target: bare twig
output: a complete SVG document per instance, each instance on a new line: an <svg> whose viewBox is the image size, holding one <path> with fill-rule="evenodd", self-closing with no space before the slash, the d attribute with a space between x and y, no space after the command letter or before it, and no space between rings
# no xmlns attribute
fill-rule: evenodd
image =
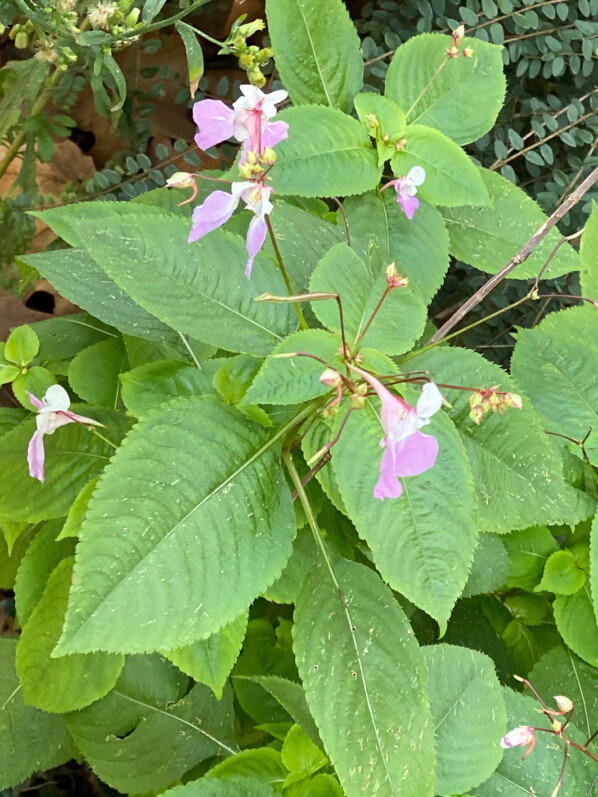
<svg viewBox="0 0 598 797"><path fill-rule="evenodd" d="M427 344L433 343L443 338L514 269L526 260L533 251L544 239L548 233L582 198L587 192L598 180L598 166L586 178L567 198L541 226L529 240L500 271L484 283L464 304L460 306L430 339Z"/></svg>

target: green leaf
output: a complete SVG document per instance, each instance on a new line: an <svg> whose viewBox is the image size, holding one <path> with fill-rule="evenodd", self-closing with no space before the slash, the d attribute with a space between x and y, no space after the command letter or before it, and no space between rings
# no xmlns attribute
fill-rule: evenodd
<svg viewBox="0 0 598 797"><path fill-rule="evenodd" d="M582 589L573 595L565 597L560 596L555 599L553 606L554 616L557 628L565 643L572 651L594 667L598 667L598 626L594 608L587 584Z"/></svg>
<svg viewBox="0 0 598 797"><path fill-rule="evenodd" d="M127 334L152 340L165 341L178 337L170 328L133 301L129 295L106 274L84 249L62 249L34 254L19 256L18 261L36 269L64 296L80 307L93 313L97 318Z"/></svg>
<svg viewBox="0 0 598 797"><path fill-rule="evenodd" d="M558 595L572 595L583 587L586 581L585 572L576 566L576 561L572 551L562 550L554 553L547 560L541 582L535 588L535 592L544 591L553 592Z"/></svg>
<svg viewBox="0 0 598 797"><path fill-rule="evenodd" d="M359 93L355 98L355 108L359 118L371 137L381 140L389 144L394 144L404 134L406 126L405 114L397 104L385 97L371 92Z"/></svg>
<svg viewBox="0 0 598 797"><path fill-rule="evenodd" d="M309 279L318 262L332 246L346 238L344 229L302 209L282 201L275 201L271 221L275 236L283 261L296 290L300 292L307 290ZM269 236L264 245L264 251L274 254Z"/></svg>
<svg viewBox="0 0 598 797"><path fill-rule="evenodd" d="M196 685L185 695L187 680L174 666L157 656L147 657L129 657L114 690L101 700L80 711L67 715L67 724L77 746L97 776L111 787L128 794L161 791L199 762L218 754L232 755L236 749L233 730L232 692L226 688L222 701L217 701L207 686Z"/></svg>
<svg viewBox="0 0 598 797"><path fill-rule="evenodd" d="M562 475L562 462L549 437L545 434L538 417L524 396L522 409L508 409L503 416L496 413L487 414L479 427L469 417L468 393L444 388L442 393L452 406L450 413L458 428L468 454L478 495L480 529L501 533L545 523L576 523L592 514L594 509L592 500L566 483ZM439 383L478 387L500 386L500 390L520 392L501 368L471 350L443 348L432 350L409 361L409 368L424 369Z"/></svg>
<svg viewBox="0 0 598 797"><path fill-rule="evenodd" d="M530 330L522 329L517 332L517 344L513 353L511 365L513 376L530 398L536 410L540 413L546 429L582 441L587 435L589 430L594 429L585 442L584 448L592 464L598 465L598 384L594 376L598 370L598 316L592 307L576 307L557 313L552 313L537 327ZM573 450L581 456L581 447L571 446Z"/></svg>
<svg viewBox="0 0 598 797"><path fill-rule="evenodd" d="M590 298L598 299L598 203L593 202L591 214L586 223L581 240L580 251L581 271L580 278L582 294Z"/></svg>
<svg viewBox="0 0 598 797"><path fill-rule="evenodd" d="M551 702L554 694L567 696L573 701L575 708L575 721L578 728L588 737L595 731L595 719L598 714L598 672L576 656L568 649L561 646L548 651L534 667L529 676L531 682L547 703Z"/></svg>
<svg viewBox="0 0 598 797"><path fill-rule="evenodd" d="M507 587L529 590L533 590L540 580L544 566L549 557L556 549L556 543L554 538L547 528L542 526L512 532L502 540L510 559L510 568L507 583Z"/></svg>
<svg viewBox="0 0 598 797"><path fill-rule="evenodd" d="M267 358L246 394L245 399L249 404L295 404L306 401L329 392L330 388L320 382L319 378L327 366L311 357L304 356L277 358L280 353L308 352L337 367L341 364L339 352L341 345L340 338L323 330L302 330L287 337L274 351L272 356Z"/></svg>
<svg viewBox="0 0 598 797"><path fill-rule="evenodd" d="M478 38L464 38L462 45L473 49L473 57L451 59L436 73L446 57L446 49L452 45L451 37L438 34L422 34L411 38L398 48L389 66L385 93L406 111L409 122L421 124L436 128L459 144L467 144L479 138L492 128L505 97L506 83L502 66L502 48L485 42Z"/></svg>
<svg viewBox="0 0 598 797"><path fill-rule="evenodd" d="M509 557L502 539L495 534L481 533L479 539L478 544L475 551L471 571L463 592L463 597L467 597L492 592L502 587L506 584L509 573Z"/></svg>
<svg viewBox="0 0 598 797"><path fill-rule="evenodd" d="M217 632L204 640L197 641L185 647L172 650L163 654L184 672L198 682L205 684L210 687L218 699L222 698L223 688L238 657L244 638L247 626L247 612L245 612Z"/></svg>
<svg viewBox="0 0 598 797"><path fill-rule="evenodd" d="M35 420L29 419L0 439L0 504L3 514L11 518L36 522L65 515L76 496L87 483L103 469L114 451L114 447L101 440L86 428L76 423L66 425L44 439L45 453L45 481L42 485L38 480L30 477L27 460L27 447L36 427ZM71 409L104 423L108 427L101 432L116 445L129 424L126 419L109 410L72 404Z"/></svg>
<svg viewBox="0 0 598 797"><path fill-rule="evenodd" d="M94 221L93 208L89 214L79 210L79 221L74 213L69 219L72 226L85 235L87 249L96 262L125 290L145 308L178 331L221 348L264 356L297 324L292 306L255 303L253 298L263 292L285 293L284 284L276 266L268 257L258 255L250 281L244 275L247 253L243 238L218 230L189 246L187 240L190 229L188 221L162 211L148 214L148 208L130 206L126 216L120 210Z"/></svg>
<svg viewBox="0 0 598 797"><path fill-rule="evenodd" d="M90 481L81 491L75 499L68 512L65 522L56 539L61 540L72 537L78 538L83 521L90 501L99 481L99 476Z"/></svg>
<svg viewBox="0 0 598 797"><path fill-rule="evenodd" d="M4 407L0 407L0 437L17 426L27 417L27 413L21 409Z"/></svg>
<svg viewBox="0 0 598 797"><path fill-rule="evenodd" d="M289 136L276 147L277 159L271 174L274 191L282 195L296 195L309 197L359 194L374 188L380 180L381 170L378 166L376 152L371 146L369 135L358 121L335 109L318 106L303 106L285 110L276 117L289 123Z"/></svg>
<svg viewBox="0 0 598 797"><path fill-rule="evenodd" d="M121 110L127 97L127 85L125 77L119 65L110 53L103 52L103 64L109 74L112 78L118 97L118 101L109 109L113 112Z"/></svg>
<svg viewBox="0 0 598 797"><path fill-rule="evenodd" d="M7 550L9 557L11 554L15 543L18 538L25 529L27 524L22 521L16 521L0 516L0 531L3 535L7 546Z"/></svg>
<svg viewBox="0 0 598 797"><path fill-rule="evenodd" d="M95 650L134 652L173 649L207 637L238 616L277 578L290 555L295 529L292 506L280 463L280 443L289 425L270 435L215 399L207 396L174 400L143 417L115 455L98 486L81 529L75 576L64 633L57 650L62 654ZM126 604L128 624L114 624L113 613ZM183 474L192 474L191 482Z"/></svg>
<svg viewBox="0 0 598 797"><path fill-rule="evenodd" d="M171 400L181 396L195 396L211 392L209 381L203 372L198 368L179 361L168 361L160 360L137 367L121 376L123 402L129 411L138 417L159 406Z"/></svg>
<svg viewBox="0 0 598 797"><path fill-rule="evenodd" d="M344 794L337 780L331 775L320 773L311 778L298 781L293 783L285 788L285 794L289 797L344 797Z"/></svg>
<svg viewBox="0 0 598 797"><path fill-rule="evenodd" d="M290 730L283 743L281 754L283 763L291 773L299 773L306 777L313 774L327 764L327 758L299 725L294 725Z"/></svg>
<svg viewBox="0 0 598 797"><path fill-rule="evenodd" d="M275 55L276 67L283 83L295 105L315 103L350 111L354 97L363 85L363 62L358 35L342 0L327 0L326 4L315 0L267 0L266 5L268 29Z"/></svg>
<svg viewBox="0 0 598 797"><path fill-rule="evenodd" d="M11 553L9 555L7 544L5 540L4 535L0 536L0 589L5 590L10 590L14 587L18 569L25 553L36 531L36 526L32 526L20 535L13 545Z"/></svg>
<svg viewBox="0 0 598 797"><path fill-rule="evenodd" d="M497 273L522 248L546 220L546 216L539 207L523 190L495 172L481 169L480 173L490 196L491 205L480 208L464 207L443 210L443 215L449 231L451 255L487 273ZM536 277L544 266L562 237L555 227L533 251L527 259L509 274L509 279L527 279ZM579 268L578 256L569 244L565 242L558 250L543 273L545 279L554 278Z"/></svg>
<svg viewBox="0 0 598 797"><path fill-rule="evenodd" d="M160 12L162 8L165 4L166 0L145 0L142 9L142 20L145 25L149 25L152 21Z"/></svg>
<svg viewBox="0 0 598 797"><path fill-rule="evenodd" d="M56 536L62 521L53 520L44 524L31 541L22 559L17 572L14 588L17 614L20 625L24 627L43 594L50 575L62 560L74 554L74 540L57 541Z"/></svg>
<svg viewBox="0 0 598 797"><path fill-rule="evenodd" d="M341 296L346 339L350 348L354 348L355 341L362 333L372 314L387 288L386 262L381 260L379 252L373 252L367 264L346 244L337 244L320 262L313 274L310 283L310 290L316 292L333 292ZM360 345L368 346L390 355L397 355L408 351L422 334L426 319L426 309L418 295L407 287L390 290L362 340ZM333 331L340 334L339 309L335 300L312 301L312 308L319 321Z"/></svg>
<svg viewBox="0 0 598 797"><path fill-rule="evenodd" d="M204 72L204 61L202 48L192 27L179 20L175 23L175 27L183 42L186 52L188 67L188 73L190 88L190 93L193 98L195 94L200 80Z"/></svg>
<svg viewBox="0 0 598 797"><path fill-rule="evenodd" d="M345 200L344 207L350 229L352 245L361 256L366 256L372 236L390 263L395 260L399 273L409 276L411 288L420 292L426 302L430 301L444 280L449 261L447 232L439 212L423 200L411 221L403 214L393 193L386 191L382 194L370 193Z"/></svg>
<svg viewBox="0 0 598 797"><path fill-rule="evenodd" d="M276 793L269 785L252 778L238 777L230 778L225 782L208 777L181 785L163 792L164 797L238 797L242 795L246 797L275 797Z"/></svg>
<svg viewBox="0 0 598 797"><path fill-rule="evenodd" d="M110 338L85 349L78 353L69 365L68 376L70 387L84 400L90 403L108 407L116 408L119 402L120 387L119 378L121 372L126 366L126 356L124 346L121 340L117 338Z"/></svg>
<svg viewBox="0 0 598 797"><path fill-rule="evenodd" d="M302 686L285 678L274 675L261 675L249 676L235 675L235 684L240 680L247 680L259 685L279 703L285 710L303 729L318 746L322 746L318 730L309 710Z"/></svg>
<svg viewBox="0 0 598 797"><path fill-rule="evenodd" d="M474 790L475 797L513 797L520 794L551 795L558 781L563 761L563 750L561 745L556 743L554 737L547 733L537 733L535 746L532 754L522 761L522 749L518 748L504 751L502 759L496 770L486 782ZM580 797L585 794L595 774L595 766L583 755L575 757L571 756L566 771L563 787L559 793L564 797ZM538 715L538 702L530 696L520 694L505 688L504 697L508 715L508 728L512 729L522 725L535 725ZM579 744L584 741L574 727L569 725L571 735Z"/></svg>
<svg viewBox="0 0 598 797"><path fill-rule="evenodd" d="M425 180L418 188L418 195L436 205L449 206L471 205L486 206L490 204L488 192L477 168L463 150L449 138L439 131L433 128L418 124L407 127L405 134L406 141L404 148L394 154L391 160L392 172L398 177L407 175L413 166L422 166L425 171Z"/></svg>
<svg viewBox="0 0 598 797"><path fill-rule="evenodd" d="M286 779L287 771L283 764L280 752L268 747L244 750L218 763L211 768L205 780L223 781L227 783L236 783L238 778L248 776L260 781L267 785L278 786ZM235 797L240 793L236 792Z"/></svg>
<svg viewBox="0 0 598 797"><path fill-rule="evenodd" d="M22 372L17 366L11 365L0 365L0 385L1 385L13 382L18 376Z"/></svg>
<svg viewBox="0 0 598 797"><path fill-rule="evenodd" d="M499 743L506 730L507 716L501 689L492 659L482 653L464 648L442 644L422 648L428 672L430 702L434 721L437 754L436 791L439 795L451 795L468 790L480 784L492 774L502 757Z"/></svg>
<svg viewBox="0 0 598 797"><path fill-rule="evenodd" d="M311 567L316 563L318 554L311 532L302 528L298 533L293 545L293 552L280 577L263 593L266 599L275 603L290 604L295 602L304 580Z"/></svg>
<svg viewBox="0 0 598 797"><path fill-rule="evenodd" d="M476 506L474 486L466 455L456 430L444 412L437 412L426 432L437 438L440 447L435 466L419 476L401 480L403 491L401 498L382 501L374 497L373 490L378 479L382 452L379 442L384 433L374 407L378 407L377 401L364 409L351 415L339 440L332 450L333 469L349 516L360 535L370 546L375 564L385 581L437 620L441 626L445 624L467 580L477 540ZM456 485L459 492L459 501L454 500Z"/></svg>
<svg viewBox="0 0 598 797"><path fill-rule="evenodd" d="M74 560L70 558L62 561L52 573L42 596L23 628L16 654L16 664L25 700L38 708L55 713L63 713L80 709L102 697L114 687L124 663L124 656L97 653L51 658L51 653L62 632L63 619L67 604Z"/></svg>
<svg viewBox="0 0 598 797"><path fill-rule="evenodd" d="M39 398L43 397L50 386L56 383L56 379L54 375L44 367L38 366L34 366L27 369L27 371L17 376L12 383L12 388L13 392L23 407L31 411L35 409L28 395L28 392Z"/></svg>
<svg viewBox="0 0 598 797"><path fill-rule="evenodd" d="M43 712L25 703L14 661L18 640L3 636L0 641L0 789L9 789L17 786L38 770L43 770L52 765L61 746L66 740L66 729L62 717Z"/></svg>
<svg viewBox="0 0 598 797"><path fill-rule="evenodd" d="M421 796L433 793L434 771L434 749L431 718L427 696L424 663L409 623L390 591L375 572L364 566L345 560L334 560L335 581L322 565L311 570L297 601L293 631L295 656L311 712L319 728L321 737L347 797L352 797L366 793L384 796L394 794ZM387 699L389 694L400 694L400 701Z"/></svg>
<svg viewBox="0 0 598 797"><path fill-rule="evenodd" d="M35 332L31 326L25 324L14 329L10 334L6 342L4 349L4 356L6 360L21 367L28 365L39 352L40 342Z"/></svg>

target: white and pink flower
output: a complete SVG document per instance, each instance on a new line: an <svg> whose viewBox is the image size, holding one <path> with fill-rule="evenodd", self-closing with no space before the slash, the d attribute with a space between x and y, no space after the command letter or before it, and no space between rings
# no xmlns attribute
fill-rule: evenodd
<svg viewBox="0 0 598 797"><path fill-rule="evenodd" d="M62 386L55 384L48 388L45 395L41 400L28 391L26 391L32 404L38 411L36 419L37 428L30 441L28 449L28 460L30 476L44 483L44 472L45 453L43 435L52 435L57 428L74 422L86 425L102 426L104 425L90 418L79 415L69 410L70 404L70 399L67 392Z"/></svg>
<svg viewBox="0 0 598 797"><path fill-rule="evenodd" d="M406 176L402 176L388 182L381 190L394 186L397 194L397 200L408 219L412 220L415 212L418 208L420 203L416 196L417 192L417 187L424 183L425 177L425 170L420 166L413 166Z"/></svg>

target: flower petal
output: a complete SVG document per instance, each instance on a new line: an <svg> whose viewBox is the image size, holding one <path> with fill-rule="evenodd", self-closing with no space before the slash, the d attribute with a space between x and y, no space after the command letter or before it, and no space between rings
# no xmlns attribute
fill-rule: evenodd
<svg viewBox="0 0 598 797"><path fill-rule="evenodd" d="M83 425L90 425L103 427L103 424L89 417L80 415L70 411L63 413L68 417L69 421L65 421L65 423L70 422L75 422L79 423Z"/></svg>
<svg viewBox="0 0 598 797"><path fill-rule="evenodd" d="M275 122L269 122L265 127L262 134L262 145L264 149L267 147L273 148L281 141L287 138L289 126L285 121L277 121Z"/></svg>
<svg viewBox="0 0 598 797"><path fill-rule="evenodd" d="M38 430L34 432L29 442L27 460L28 458L29 470L30 476L39 480L40 482L44 483L44 469L45 453L43 439L43 433Z"/></svg>
<svg viewBox="0 0 598 797"><path fill-rule="evenodd" d="M417 415L421 418L429 418L439 411L443 402L443 397L438 388L433 382L428 382L422 387L422 391L416 406Z"/></svg>
<svg viewBox="0 0 598 797"><path fill-rule="evenodd" d="M43 401L39 399L35 396L29 391L25 391L27 394L31 403L35 408L39 410L43 408L45 406L44 405Z"/></svg>
<svg viewBox="0 0 598 797"><path fill-rule="evenodd" d="M250 277L254 259L262 247L266 237L267 231L267 227L265 219L265 215L255 215L249 226L247 236L247 249L249 256L245 271L246 278Z"/></svg>
<svg viewBox="0 0 598 797"><path fill-rule="evenodd" d="M415 212L419 206L419 200L414 196L406 196L402 194L397 191L397 198L400 205L405 214L409 220L412 220Z"/></svg>
<svg viewBox="0 0 598 797"><path fill-rule="evenodd" d="M233 136L233 122L234 112L223 101L206 99L195 103L193 107L193 118L199 130L195 137L195 142L200 149L205 150L228 139Z"/></svg>
<svg viewBox="0 0 598 797"><path fill-rule="evenodd" d="M205 199L203 203L195 208L192 215L192 228L188 240L191 243L198 240L208 233L224 224L231 217L239 202L240 198L238 194L230 194L219 190L213 192Z"/></svg>
<svg viewBox="0 0 598 797"><path fill-rule="evenodd" d="M418 186L424 182L425 178L425 171L420 165L412 167L407 176L413 185Z"/></svg>
<svg viewBox="0 0 598 797"><path fill-rule="evenodd" d="M373 493L375 497L383 500L386 498L398 498L402 493L402 486L395 476L395 466L394 453L391 446L387 446L384 451L380 466L380 476Z"/></svg>
<svg viewBox="0 0 598 797"><path fill-rule="evenodd" d="M394 456L394 476L401 477L417 476L429 469L435 464L438 452L438 441L432 436L417 431L398 442L387 445L387 449L392 447Z"/></svg>
<svg viewBox="0 0 598 797"><path fill-rule="evenodd" d="M45 395L42 400L45 407L48 409L55 411L65 411L69 409L70 403L70 398L66 390L60 384L56 384L49 387Z"/></svg>

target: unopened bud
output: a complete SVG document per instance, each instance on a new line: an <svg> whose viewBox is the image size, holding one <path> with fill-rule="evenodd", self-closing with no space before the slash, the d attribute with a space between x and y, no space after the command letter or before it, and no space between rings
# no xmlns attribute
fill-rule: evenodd
<svg viewBox="0 0 598 797"><path fill-rule="evenodd" d="M521 397L517 394L511 393L505 393L504 398L504 402L506 406L511 408L522 409L522 401Z"/></svg>
<svg viewBox="0 0 598 797"><path fill-rule="evenodd" d="M231 46L236 50L243 50L246 46L245 38L241 35L237 35L231 42Z"/></svg>
<svg viewBox="0 0 598 797"><path fill-rule="evenodd" d="M376 128L380 126L380 123L378 118L375 114L371 113L366 115L366 119L369 127Z"/></svg>
<svg viewBox="0 0 598 797"><path fill-rule="evenodd" d="M256 57L257 64L263 65L267 64L272 58L274 53L272 49L268 47L260 49Z"/></svg>
<svg viewBox="0 0 598 797"><path fill-rule="evenodd" d="M195 184L195 179L193 174L185 172L176 172L165 181L168 188L192 188Z"/></svg>
<svg viewBox="0 0 598 797"><path fill-rule="evenodd" d="M465 28L463 24L461 24L452 32L453 45L458 46L462 40L465 34Z"/></svg>
<svg viewBox="0 0 598 797"><path fill-rule="evenodd" d="M453 46L449 47L446 52L448 58L453 59L457 57L459 52L457 47L453 45Z"/></svg>
<svg viewBox="0 0 598 797"><path fill-rule="evenodd" d="M257 162L257 157L256 153L252 150L251 150L247 152L246 157L246 162L251 165L255 165Z"/></svg>
<svg viewBox="0 0 598 797"><path fill-rule="evenodd" d="M253 68L255 64L255 58L252 53L244 52L239 57L239 66L245 70L248 70Z"/></svg>
<svg viewBox="0 0 598 797"><path fill-rule="evenodd" d="M319 378L319 381L328 386L336 387L342 384L342 380L339 372L331 368L326 368L323 372Z"/></svg>
<svg viewBox="0 0 598 797"><path fill-rule="evenodd" d="M408 278L404 277L397 273L396 266L394 262L388 266L386 270L387 280L387 284L389 288L402 288L407 286L409 281Z"/></svg>
<svg viewBox="0 0 598 797"><path fill-rule="evenodd" d="M362 409L366 404L367 400L366 396L361 396L354 393L351 398L351 405L353 409Z"/></svg>
<svg viewBox="0 0 598 797"><path fill-rule="evenodd" d="M551 723L553 730L557 733L561 732L562 727L562 723L556 719L552 719Z"/></svg>
<svg viewBox="0 0 598 797"><path fill-rule="evenodd" d="M128 28L132 28L137 24L140 14L140 8L133 8L127 16L125 20L125 26Z"/></svg>
<svg viewBox="0 0 598 797"><path fill-rule="evenodd" d="M474 51L471 47L467 47L462 51L463 56L468 58L473 56Z"/></svg>
<svg viewBox="0 0 598 797"><path fill-rule="evenodd" d="M14 41L17 49L27 49L29 42L29 36L25 31L21 30L16 34Z"/></svg>
<svg viewBox="0 0 598 797"><path fill-rule="evenodd" d="M245 164L239 165L238 171L240 176L245 180L249 180L253 178L254 174L254 167L246 162Z"/></svg>
<svg viewBox="0 0 598 797"><path fill-rule="evenodd" d="M480 425L483 417L484 411L481 405L476 405L470 410L469 416L478 426Z"/></svg>
<svg viewBox="0 0 598 797"><path fill-rule="evenodd" d="M256 19L254 21L240 25L237 31L239 34L246 38L250 37L257 32L265 29L265 22L261 19Z"/></svg>
<svg viewBox="0 0 598 797"><path fill-rule="evenodd" d="M259 88L263 87L266 83L266 79L264 75L259 68L252 68L248 74L249 81L254 85Z"/></svg>
<svg viewBox="0 0 598 797"><path fill-rule="evenodd" d="M397 141L395 147L397 151L401 151L404 150L407 142L407 139L403 137Z"/></svg>
<svg viewBox="0 0 598 797"><path fill-rule="evenodd" d="M267 146L262 153L262 158L265 163L272 165L276 160L277 155L273 148Z"/></svg>
<svg viewBox="0 0 598 797"><path fill-rule="evenodd" d="M574 705L572 700L566 696L558 695L553 697L559 709L564 712L568 712L572 710Z"/></svg>

